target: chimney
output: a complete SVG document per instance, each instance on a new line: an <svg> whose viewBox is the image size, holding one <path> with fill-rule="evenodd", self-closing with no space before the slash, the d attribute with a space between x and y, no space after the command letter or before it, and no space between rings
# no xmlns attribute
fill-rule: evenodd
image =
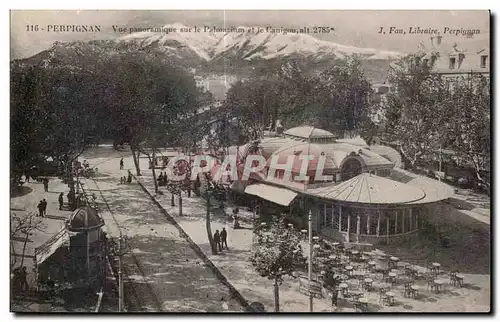
<svg viewBox="0 0 500 322"><path fill-rule="evenodd" d="M441 35L440 35L436 37L437 43L437 45L441 45L442 37Z"/></svg>

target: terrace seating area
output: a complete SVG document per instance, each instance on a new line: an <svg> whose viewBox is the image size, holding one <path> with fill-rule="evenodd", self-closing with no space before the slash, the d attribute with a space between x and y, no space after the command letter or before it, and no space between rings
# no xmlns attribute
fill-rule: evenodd
<svg viewBox="0 0 500 322"><path fill-rule="evenodd" d="M344 245L338 242L331 243L324 241L318 241L314 248L313 263L314 271L319 272L317 276L319 281L323 281L323 287L329 289L330 295L334 297L334 291L337 295L337 306L354 308L358 312L378 311L385 306L398 306L402 304L402 299L406 303L412 300L421 300L425 297L446 293L454 288L461 288L464 284L464 277L458 270L452 270L448 272L437 262L428 263L425 267L413 265L401 259L387 254L366 244L360 245L354 244ZM332 285L328 285L328 276L335 276L337 282Z"/></svg>

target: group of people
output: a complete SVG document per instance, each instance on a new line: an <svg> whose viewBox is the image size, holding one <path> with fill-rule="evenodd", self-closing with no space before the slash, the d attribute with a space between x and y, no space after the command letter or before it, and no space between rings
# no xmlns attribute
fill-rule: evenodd
<svg viewBox="0 0 500 322"><path fill-rule="evenodd" d="M168 181L168 177L166 173L160 172L160 174L157 179L159 187L160 186L166 186Z"/></svg>
<svg viewBox="0 0 500 322"><path fill-rule="evenodd" d="M43 217L47 216L46 215L47 203L46 199L42 199L38 204L37 207L39 212L38 216Z"/></svg>
<svg viewBox="0 0 500 322"><path fill-rule="evenodd" d="M121 184L130 183L132 182L132 175L129 169L128 171L128 175L126 176L124 176L120 178L120 182Z"/></svg>
<svg viewBox="0 0 500 322"><path fill-rule="evenodd" d="M228 249L227 240L227 232L225 228L222 228L222 231L216 230L213 237L215 243L215 247L220 251L222 251L224 246L225 246L226 250Z"/></svg>

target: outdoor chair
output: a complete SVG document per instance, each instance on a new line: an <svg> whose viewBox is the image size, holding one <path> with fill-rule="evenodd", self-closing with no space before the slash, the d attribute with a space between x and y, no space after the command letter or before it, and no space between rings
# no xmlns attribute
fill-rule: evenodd
<svg viewBox="0 0 500 322"><path fill-rule="evenodd" d="M458 271L456 270L452 271L449 274L450 283L453 285L456 285L456 277L458 273Z"/></svg>
<svg viewBox="0 0 500 322"><path fill-rule="evenodd" d="M434 281L434 277L429 277L427 281L428 282L427 285L427 289L430 289L432 293L433 290L435 290L436 292L438 287Z"/></svg>
<svg viewBox="0 0 500 322"><path fill-rule="evenodd" d="M390 290L383 288L382 288L380 289L379 290L379 303L382 303L382 305L389 304L390 299L389 296L386 295L386 292Z"/></svg>
<svg viewBox="0 0 500 322"><path fill-rule="evenodd" d="M464 276L459 274L457 274L456 277L456 282L460 288L461 287L463 286Z"/></svg>
<svg viewBox="0 0 500 322"><path fill-rule="evenodd" d="M412 292L412 288L411 288L413 284L412 282L405 282L404 286L405 288L404 296L406 297L410 297Z"/></svg>

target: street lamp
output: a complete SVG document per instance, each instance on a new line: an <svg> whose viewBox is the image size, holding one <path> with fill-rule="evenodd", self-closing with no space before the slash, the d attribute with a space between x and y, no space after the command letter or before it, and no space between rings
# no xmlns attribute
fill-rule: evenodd
<svg viewBox="0 0 500 322"><path fill-rule="evenodd" d="M315 249L319 249L321 245L317 244L313 245L313 240L317 242L319 239L318 235L313 237L312 230L312 212L313 211L309 210L308 221L308 230L304 229L300 231L305 235L305 233L308 233L309 250L308 263L308 270L309 292L309 306L310 312L313 312L313 297L311 287L312 289L312 271L313 267L312 266L313 248Z"/></svg>

